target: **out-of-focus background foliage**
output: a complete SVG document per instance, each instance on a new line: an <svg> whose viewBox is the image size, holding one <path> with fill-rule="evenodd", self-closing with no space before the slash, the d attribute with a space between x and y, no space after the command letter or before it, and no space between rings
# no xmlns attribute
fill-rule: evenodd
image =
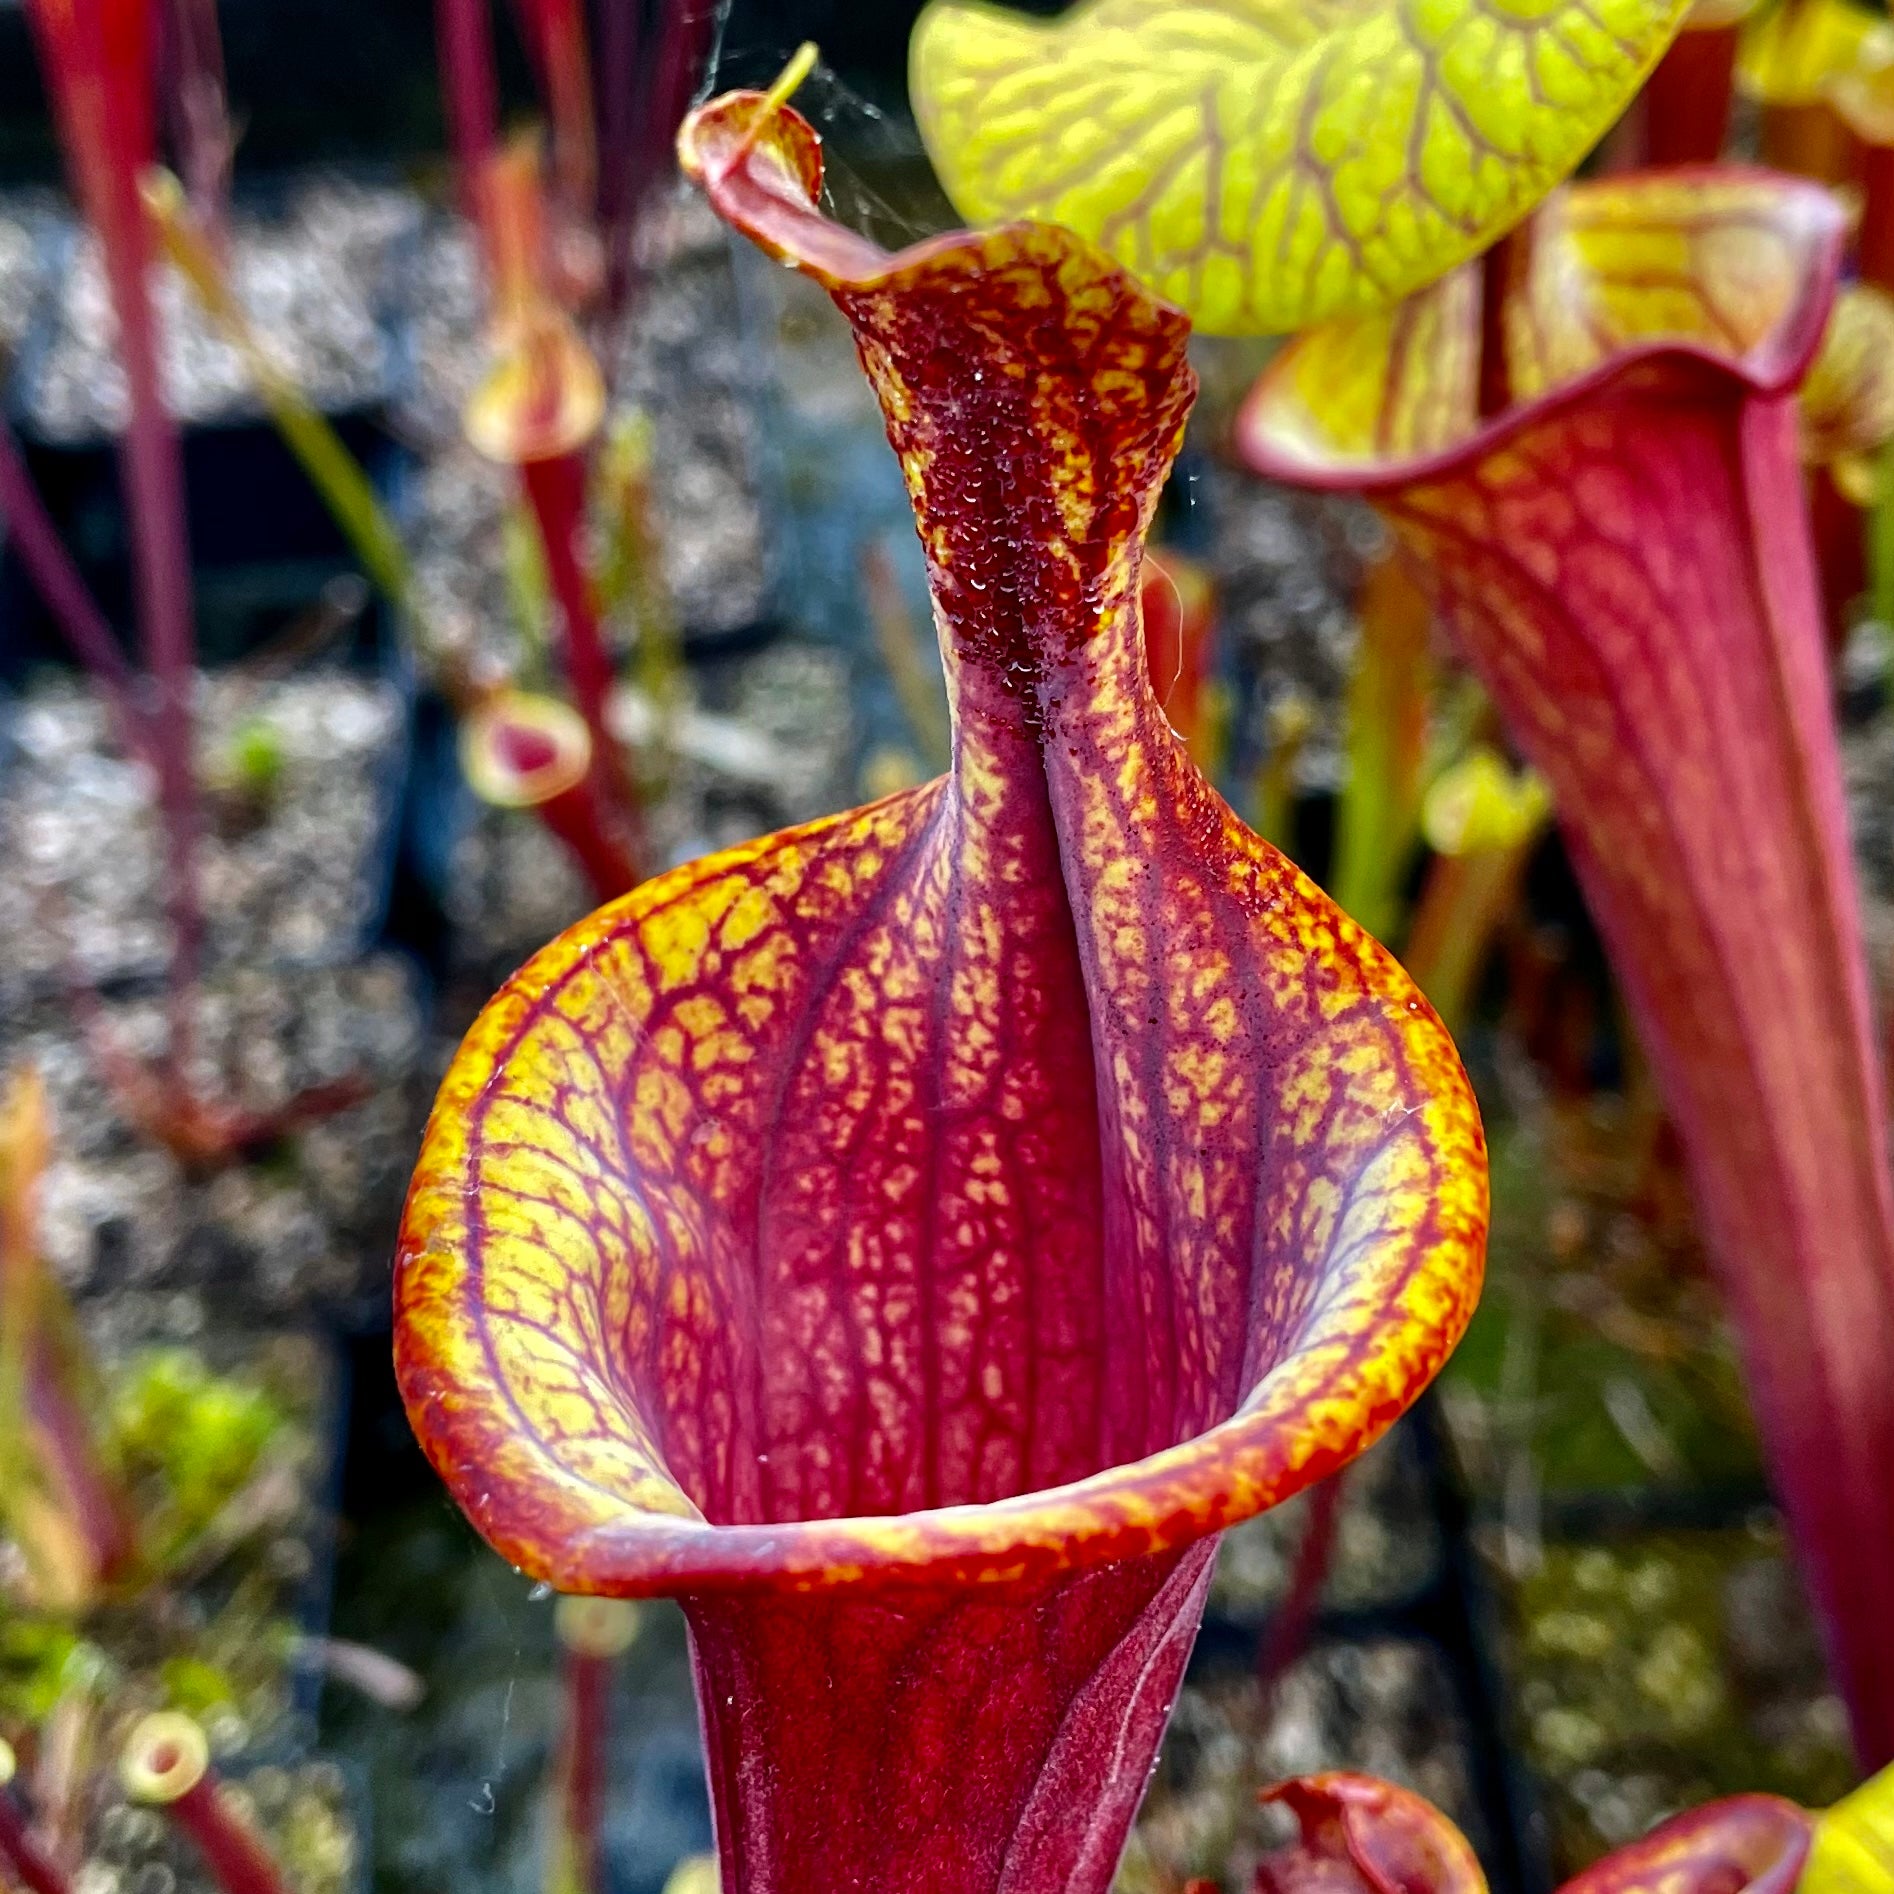
<svg viewBox="0 0 1894 1894"><path fill-rule="evenodd" d="M207 951L199 1063L261 1110L310 1085L366 1074L357 1103L208 1175L149 1143L98 1076L75 977L134 1048L158 1039L163 865L150 812L9 550L0 563L0 1053L44 1074L55 1142L40 1188L41 1245L98 1362L101 1439L163 1550L143 1591L77 1614L19 1588L0 1595L0 1720L92 1894L166 1894L203 1885L196 1860L99 1770L128 1715L167 1702L195 1713L300 1893L511 1894L544 1884L560 1668L550 1600L480 1547L415 1450L389 1377L385 1297L394 1218L432 1084L481 999L530 950L592 904L583 880L537 827L466 796L440 679L406 642L262 418L242 368L173 281L162 297L171 401L183 420L205 681L200 698ZM1495 1149L1495 1239L1487 1300L1439 1391L1343 1480L1338 1508L1303 1500L1230 1536L1187 1691L1123 1876L1126 1890L1243 1884L1264 1830L1255 1783L1305 1769L1356 1766L1418 1786L1467 1827L1503 1894L1531 1894L1672 1810L1716 1793L1762 1787L1821 1803L1849 1781L1845 1733L1769 1495L1670 1134L1553 833L1541 830L1469 994L1464 1039ZM612 419L650 490L652 572L677 633L677 671L628 713L664 724L669 762L646 811L656 854L669 861L917 779L938 767L938 678L906 502L842 323L818 293L734 243L690 194L662 189L641 242L642 291L611 360ZM419 598L466 652L543 658L543 602L503 476L467 450L457 420L481 357L482 300L472 241L454 210L427 0L226 0L219 12L238 148L230 266L255 319L368 467L409 541ZM1225 792L1319 877L1329 872L1364 577L1383 545L1366 510L1277 491L1234 469L1223 436L1264 345L1203 344L1204 401L1166 503L1159 540L1215 589L1215 633L1198 714ZM22 13L0 0L0 389L48 506L109 616L126 616L127 566L108 436L122 407L97 261L70 210ZM809 37L824 61L797 100L830 139L836 211L894 242L949 221L904 108L906 0L736 0L716 22L714 82L762 83ZM680 1618L653 1607L615 1673L603 1867L611 1894L653 1894L709 1837ZM1870 896L1894 894L1894 741L1872 624L1841 660L1859 846ZM533 94L521 47L501 33L502 90L520 112Z"/></svg>

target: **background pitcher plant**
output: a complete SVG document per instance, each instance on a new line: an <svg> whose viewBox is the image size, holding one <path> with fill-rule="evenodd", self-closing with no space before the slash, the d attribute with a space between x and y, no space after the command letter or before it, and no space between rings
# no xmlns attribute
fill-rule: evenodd
<svg viewBox="0 0 1894 1894"><path fill-rule="evenodd" d="M1894 1754L1894 1632L1884 1552L1894 1541L1894 1382L1894 1217L1882 1082L1875 1051L1800 467L1795 391L1824 333L1843 235L1841 211L1820 188L1763 173L1667 171L1572 186L1537 216L1505 306L1505 364L1514 405L1478 422L1480 296L1467 272L1412 305L1302 337L1271 366L1242 417L1240 446L1253 466L1290 480L1369 493L1411 552L1521 745L1549 783L1573 860L1675 1115L1742 1341L1775 1481L1791 1516L1867 1760Z"/></svg>

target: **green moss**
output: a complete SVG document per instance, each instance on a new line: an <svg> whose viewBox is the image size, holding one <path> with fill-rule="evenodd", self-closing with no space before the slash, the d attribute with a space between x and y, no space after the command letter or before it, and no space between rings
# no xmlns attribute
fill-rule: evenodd
<svg viewBox="0 0 1894 1894"><path fill-rule="evenodd" d="M181 1654L167 1660L160 1666L159 1673L168 1706L188 1713L201 1719L213 1711L233 1705L237 1698L237 1690L228 1671L193 1654Z"/></svg>
<svg viewBox="0 0 1894 1894"><path fill-rule="evenodd" d="M1773 1791L1814 1807L1836 1799L1853 1778L1839 1702L1823 1688L1814 1632L1774 1526L1760 1520L1752 1529L1631 1535L1611 1544L1548 1546L1536 1571L1518 1580L1512 1674L1517 1735L1546 1793L1563 1868L1573 1871L1674 1811L1713 1797L1749 1790Z"/></svg>
<svg viewBox="0 0 1894 1894"><path fill-rule="evenodd" d="M116 1448L140 1493L147 1526L146 1543L160 1565L174 1561L221 1516L256 1473L286 1427L286 1414L275 1396L260 1383L214 1375L196 1354L177 1347L140 1352L113 1381L109 1426Z"/></svg>
<svg viewBox="0 0 1894 1894"><path fill-rule="evenodd" d="M1675 1217L1661 1172L1655 1183L1623 1119L1606 1110L1545 1127L1493 1126L1493 1227L1486 1292L1445 1380L1467 1471L1480 1497L1497 1505L1525 1479L1540 1500L1652 1487L1751 1489L1762 1484L1758 1449L1732 1341L1688 1221Z"/></svg>
<svg viewBox="0 0 1894 1894"><path fill-rule="evenodd" d="M17 1723L35 1724L51 1713L56 1704L71 1693L94 1690L109 1667L103 1653L73 1626L58 1619L10 1613L0 1618L0 1715Z"/></svg>
<svg viewBox="0 0 1894 1894"><path fill-rule="evenodd" d="M161 1705L185 1709L218 1727L228 1749L274 1726L287 1708L296 1634L291 1612L309 1560L303 1536L322 1358L296 1337L267 1339L247 1354L241 1372L219 1373L191 1349L172 1347L146 1349L102 1369L101 1451L125 1483L135 1520L139 1556L133 1567L78 1619L35 1607L30 1598L8 1599L0 1613L0 1734L16 1740L41 1723L63 1701L89 1697L106 1719Z"/></svg>
<svg viewBox="0 0 1894 1894"><path fill-rule="evenodd" d="M256 716L247 719L232 730L212 771L213 778L256 804L267 804L279 789L286 765L285 745L280 730L266 717Z"/></svg>

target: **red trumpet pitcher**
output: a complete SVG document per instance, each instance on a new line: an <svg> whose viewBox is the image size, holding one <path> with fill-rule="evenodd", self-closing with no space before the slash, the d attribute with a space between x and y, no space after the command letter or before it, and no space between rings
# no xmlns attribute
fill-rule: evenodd
<svg viewBox="0 0 1894 1894"><path fill-rule="evenodd" d="M1366 492L1395 527L1529 758L1549 782L1569 850L1672 1111L1742 1345L1773 1478L1789 1515L1867 1763L1894 1753L1894 1189L1798 449L1795 392L1824 332L1844 233L1842 212L1823 189L1768 173L1680 169L1578 185L1551 199L1518 243L1503 324L1511 406L1478 420L1480 285L1466 270L1394 312L1302 337L1270 366L1238 428L1251 466L1302 485Z"/></svg>
<svg viewBox="0 0 1894 1894"><path fill-rule="evenodd" d="M472 1521L507 1558L569 1592L678 1595L690 1620L725 1888L1102 1894L1110 1880L1195 1635L1217 1530L1285 1497L1354 1457L1410 1403L1460 1335L1478 1289L1486 1220L1486 1161L1476 1109L1448 1035L1393 960L1224 806L1193 766L1151 693L1137 603L1143 541L1194 390L1183 317L1070 232L1030 225L944 237L892 256L818 215L818 140L775 96L736 94L695 112L681 134L682 162L731 224L825 285L850 321L914 497L953 705L953 767L939 781L663 874L554 941L499 993L468 1037L440 1094L406 1212L397 1283L397 1368L417 1433Z"/></svg>

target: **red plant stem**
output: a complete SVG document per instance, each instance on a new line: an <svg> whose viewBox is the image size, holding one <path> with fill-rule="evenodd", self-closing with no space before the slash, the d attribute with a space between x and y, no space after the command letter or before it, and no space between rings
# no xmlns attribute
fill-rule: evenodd
<svg viewBox="0 0 1894 1894"><path fill-rule="evenodd" d="M654 109L650 116L650 149L667 166L673 156L676 134L699 83L718 10L713 0L659 0L663 23L654 81Z"/></svg>
<svg viewBox="0 0 1894 1894"><path fill-rule="evenodd" d="M132 1130L164 1147L190 1172L209 1172L237 1158L252 1156L283 1137L361 1102L373 1089L364 1074L354 1073L312 1084L269 1111L253 1111L198 1097L188 1082L161 1084L148 1065L125 1047L92 986L69 958L64 970L66 1001L120 1113Z"/></svg>
<svg viewBox="0 0 1894 1894"><path fill-rule="evenodd" d="M174 124L181 171L197 224L221 255L228 246L227 215L232 152L225 87L225 74L215 0L170 0L168 18L174 71L172 88Z"/></svg>
<svg viewBox="0 0 1894 1894"><path fill-rule="evenodd" d="M0 513L29 578L75 654L88 669L114 720L119 740L128 752L156 765L156 754L137 699L138 684L114 635L92 599L44 509L11 429L0 421Z"/></svg>
<svg viewBox="0 0 1894 1894"><path fill-rule="evenodd" d="M223 1894L287 1894L286 1884L274 1860L249 1827L221 1804L219 1778L209 1771L201 1779L164 1806L167 1815L198 1848Z"/></svg>
<svg viewBox="0 0 1894 1894"><path fill-rule="evenodd" d="M706 1594L685 1598L724 1887L752 1894L829 1894L840 1888L979 1894L996 1889L1104 1894L1181 1682L1207 1590L1212 1544L1189 1548L1005 1586L964 1585L890 1594Z"/></svg>
<svg viewBox="0 0 1894 1894"><path fill-rule="evenodd" d="M597 179L597 145L594 105L584 23L578 0L517 0L517 8L553 128L555 178L569 214L589 219L594 210Z"/></svg>
<svg viewBox="0 0 1894 1894"><path fill-rule="evenodd" d="M449 138L456 159L464 214L478 228L485 231L484 182L488 165L498 146L497 94L490 26L485 0L436 0L436 32Z"/></svg>
<svg viewBox="0 0 1894 1894"><path fill-rule="evenodd" d="M8 1791L0 1788L0 1862L33 1894L70 1894L70 1881L50 1855L31 1834L24 1816Z"/></svg>
<svg viewBox="0 0 1894 1894"><path fill-rule="evenodd" d="M1858 169L1864 197L1857 252L1860 279L1894 293L1894 145L1863 142Z"/></svg>
<svg viewBox="0 0 1894 1894"><path fill-rule="evenodd" d="M546 828L567 846L585 872L599 901L611 900L628 891L642 878L634 856L615 837L599 803L596 766L583 782L534 806Z"/></svg>
<svg viewBox="0 0 1894 1894"><path fill-rule="evenodd" d="M142 307L144 338L124 351L134 414L126 446L126 474L149 660L157 683L159 703L151 724L157 746L159 795L166 826L170 918L173 932L170 1070L179 1077L189 1060L191 1002L202 934L196 855L198 812L193 772L191 687L194 635L191 624L187 542L182 507L183 469L176 436L159 398L147 307ZM144 303L142 273L136 288L138 304Z"/></svg>
<svg viewBox="0 0 1894 1894"><path fill-rule="evenodd" d="M612 1657L570 1649L565 1652L564 1675L567 1718L562 1763L562 1821L570 1888L589 1894L601 1887L600 1842L604 1797L608 1691L614 1668Z"/></svg>
<svg viewBox="0 0 1894 1894"><path fill-rule="evenodd" d="M647 192L672 167L676 135L697 86L717 13L714 0L659 0L661 27L645 120L644 152L640 168L640 192Z"/></svg>
<svg viewBox="0 0 1894 1894"><path fill-rule="evenodd" d="M1258 1655L1258 1680L1266 1710L1286 1672L1307 1647L1333 1560L1345 1475L1339 1472L1312 1488L1288 1588L1264 1635Z"/></svg>
<svg viewBox="0 0 1894 1894"><path fill-rule="evenodd" d="M191 1031L191 995L197 972L202 929L196 857L198 813L193 773L191 684L194 652L186 528L182 508L184 477L179 445L159 392L155 344L141 257L136 272L125 271L113 297L121 309L121 346L133 412L125 447L125 473L148 659L157 685L158 703L151 724L157 748L158 790L166 828L169 911L173 935L171 1029L167 1063L176 1079L188 1063Z"/></svg>
<svg viewBox="0 0 1894 1894"><path fill-rule="evenodd" d="M1505 311L1509 285L1514 273L1517 246L1529 240L1522 230L1501 238L1486 251L1480 261L1481 303L1480 362L1478 388L1478 411L1483 417L1498 414L1508 405L1510 396L1505 335Z"/></svg>
<svg viewBox="0 0 1894 1894"><path fill-rule="evenodd" d="M69 1374L63 1371L56 1341L42 1337L34 1350L27 1377L27 1405L48 1471L52 1474L61 1505L74 1522L92 1560L92 1579L105 1582L123 1573L136 1555L136 1531L126 1496L107 1476L100 1461L92 1427Z"/></svg>
<svg viewBox="0 0 1894 1894"><path fill-rule="evenodd" d="M357 1072L309 1086L272 1110L253 1112L201 1100L181 1085L162 1092L149 1083L136 1061L121 1055L108 1064L109 1048L94 1043L116 1095L115 1102L133 1128L171 1152L189 1175L205 1176L237 1160L255 1157L290 1134L348 1109L370 1096L373 1088L366 1076Z"/></svg>
<svg viewBox="0 0 1894 1894"><path fill-rule="evenodd" d="M1683 1146L1706 1240L1738 1332L1771 1480L1784 1506L1863 1764L1878 1768L1894 1747L1894 1176L1800 452L1796 390L1828 318L1844 230L1828 193L1752 172L1753 202L1811 234L1789 311L1748 353L1719 357L1627 333L1595 369L1522 404L1448 453L1360 469L1285 453L1267 421L1275 367L1237 430L1251 468L1373 497L1428 577L1437 602L1523 753L1548 781L1570 857ZM1594 187L1593 203L1635 204L1638 188ZM1540 241L1564 242L1552 211ZM1727 279L1703 266L1707 295Z"/></svg>
<svg viewBox="0 0 1894 1894"><path fill-rule="evenodd" d="M629 286L636 215L640 193L634 170L641 135L637 110L640 0L603 0L599 29L597 96L600 150L597 209L605 245L607 307L614 315L622 308Z"/></svg>
<svg viewBox="0 0 1894 1894"><path fill-rule="evenodd" d="M1894 1215L1881 1088L1800 469L1794 395L1712 383L1694 364L1672 370L1667 389L1596 396L1596 416L1551 413L1517 444L1384 498L1397 526L1433 568L1449 613L1522 747L1551 782L1573 861L1683 1138L1712 1253L1734 1311L1771 1471L1824 1623L1864 1764L1894 1758L1894 1380ZM1634 575L1608 589L1565 582L1621 518L1637 522L1613 571ZM1586 493L1591 504L1565 509L1558 535L1518 524L1546 491ZM1559 579L1527 564L1521 549L1555 554Z"/></svg>
<svg viewBox="0 0 1894 1894"><path fill-rule="evenodd" d="M609 706L616 675L605 645L590 581L581 561L581 537L584 529L586 468L583 456L574 453L520 463L520 477L537 522L551 590L562 620L562 662L578 709L592 738L593 756L590 777L606 819L622 823L627 847L634 858L640 853L636 801L609 723Z"/></svg>
<svg viewBox="0 0 1894 1894"><path fill-rule="evenodd" d="M661 181L672 173L677 133L699 79L717 12L714 0L658 0L660 27L649 80L645 93L634 164L627 239L634 235L637 214Z"/></svg>
<svg viewBox="0 0 1894 1894"><path fill-rule="evenodd" d="M31 10L73 180L101 244L131 413L121 455L145 657L156 684L158 701L148 726L155 744L160 801L167 832L168 899L173 936L168 1067L174 1082L189 1062L191 1007L201 933L195 850L198 816L192 773L191 684L195 654L181 450L162 395L157 329L147 283L152 244L138 182L154 155L151 89L151 18L144 0L96 0L68 9L51 0L37 0Z"/></svg>
<svg viewBox="0 0 1894 1894"><path fill-rule="evenodd" d="M578 707L601 751L610 750L606 713L615 676L603 639L589 579L582 565L580 547L584 524L586 471L583 456L573 453L520 463L521 480L538 524L551 589L562 619L563 662Z"/></svg>
<svg viewBox="0 0 1894 1894"><path fill-rule="evenodd" d="M1734 25L1682 31L1646 82L1641 103L1646 163L1657 165L1714 162L1721 154L1729 132L1739 29Z"/></svg>
<svg viewBox="0 0 1894 1894"><path fill-rule="evenodd" d="M601 150L600 171L600 216L606 237L608 310L618 316L637 292L633 250L638 215L653 188L672 166L674 139L699 79L718 10L712 0L657 0L658 32L641 85L637 68L640 39L637 0L606 0L600 43Z"/></svg>

